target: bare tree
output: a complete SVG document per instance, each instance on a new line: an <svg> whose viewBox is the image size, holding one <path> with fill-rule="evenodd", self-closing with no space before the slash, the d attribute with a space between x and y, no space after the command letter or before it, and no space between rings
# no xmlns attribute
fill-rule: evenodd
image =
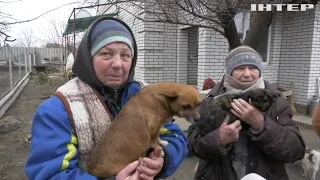
<svg viewBox="0 0 320 180"><path fill-rule="evenodd" d="M16 24L20 24L30 22L39 19L39 18L52 12L58 10L63 7L71 5L91 5L97 2L90 0L75 0L74 2L70 2L65 4L63 4L50 10L40 14L37 16L33 18L24 20L17 19L13 17L10 13L1 11L1 8L0 11L0 37L2 37L6 40L11 41L14 39L9 36L10 29L10 26ZM15 3L23 0L7 0L5 1L0 1L0 7L3 5L10 3Z"/></svg>
<svg viewBox="0 0 320 180"><path fill-rule="evenodd" d="M38 42L37 38L34 35L34 33L32 29L31 28L27 28L22 31L21 32L18 36L20 36L16 39L18 40L14 43L14 46L31 47L35 47Z"/></svg>
<svg viewBox="0 0 320 180"><path fill-rule="evenodd" d="M8 33L10 30L10 26L6 25L11 21L19 21L11 15L11 14L0 9L0 37L5 41L14 41L8 34ZM0 1L0 6L6 5L7 4L14 3L19 1L21 0L9 0L5 1Z"/></svg>
<svg viewBox="0 0 320 180"><path fill-rule="evenodd" d="M107 3L112 3L118 9L125 11L133 16L137 19L147 22L160 22L208 28L220 33L227 39L231 50L232 49L242 44L247 45L255 49L258 47L260 40L263 36L261 35L266 33L272 21L272 17L276 12L276 7L272 7L272 11L256 12L251 12L250 23L250 27L245 39L242 42L237 30L234 18L237 13L250 10L251 4L282 3L282 4L293 3L297 4L306 3L311 3L316 4L318 0L249 0L150 0L146 1L132 0L107 0ZM138 12L133 12L127 7L134 7L134 9L139 9Z"/></svg>
<svg viewBox="0 0 320 180"><path fill-rule="evenodd" d="M45 26L43 27L45 38L41 40L47 43L51 43L54 44L59 45L63 44L63 40L62 38L63 32L66 26L66 24L64 21L53 19L51 19L47 22L49 22L49 26Z"/></svg>

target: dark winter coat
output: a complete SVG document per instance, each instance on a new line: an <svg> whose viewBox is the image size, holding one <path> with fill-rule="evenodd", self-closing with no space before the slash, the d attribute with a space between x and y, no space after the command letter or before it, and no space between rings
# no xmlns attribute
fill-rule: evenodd
<svg viewBox="0 0 320 180"><path fill-rule="evenodd" d="M268 111L264 113L265 117L265 128L258 134L252 134L250 131L247 133L249 141L249 149L247 161L247 174L254 172L269 180L289 180L285 167L285 163L291 163L303 158L306 150L305 143L300 133L298 128L292 119L292 113L288 101L284 98L280 96L280 92L275 88L265 81L266 89L272 92L276 100ZM202 137L196 133L194 125L191 125L188 130L189 150L199 158L200 163L194 178L196 180L228 180L223 177L223 172L222 163L229 159L227 150L220 145L219 134L218 129L214 130L206 135ZM209 96L205 98L200 106L200 112L206 112L206 106L213 98L213 97L223 93L226 91L221 82L219 83L209 92Z"/></svg>

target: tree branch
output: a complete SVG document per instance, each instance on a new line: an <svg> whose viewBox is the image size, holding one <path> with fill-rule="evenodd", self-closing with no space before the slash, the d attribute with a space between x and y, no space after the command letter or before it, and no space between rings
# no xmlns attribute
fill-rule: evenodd
<svg viewBox="0 0 320 180"><path fill-rule="evenodd" d="M33 21L49 13L59 9L66 6L74 4L80 3L82 2L74 2L70 3L64 4L48 11L43 13L36 17L31 19L18 21L14 22L3 23L5 24L3 25L8 25L19 24Z"/></svg>
<svg viewBox="0 0 320 180"><path fill-rule="evenodd" d="M268 31L268 27L270 26L274 12L275 9L273 9L273 11L253 12L251 17L252 17L250 25L249 31L243 43L245 45L247 45L255 49L259 46L260 42L260 40L264 34Z"/></svg>
<svg viewBox="0 0 320 180"><path fill-rule="evenodd" d="M7 41L12 42L16 40L17 39L11 39L13 40L7 39L12 37L10 36L5 33L1 31L0 30L0 34L4 35L5 36L6 36L4 41Z"/></svg>
<svg viewBox="0 0 320 180"><path fill-rule="evenodd" d="M234 19L235 16L240 5L242 1L240 0L236 0L234 3L229 1L230 0L226 0L226 9L225 9L218 13L218 16L223 25L224 32L224 36L225 36L229 44L230 49L233 49L241 45L241 42L236 25Z"/></svg>
<svg viewBox="0 0 320 180"><path fill-rule="evenodd" d="M12 3L21 2L23 0L18 0L14 1L0 1L0 3Z"/></svg>
<svg viewBox="0 0 320 180"><path fill-rule="evenodd" d="M130 7L141 10L141 13L132 12L127 8L125 8L121 5L117 6L123 11L133 16L135 20L137 19L146 22L158 22L192 26L197 27L201 27L214 30L224 36L227 40L231 49L241 45L241 40L234 18L238 12L250 10L250 3L269 3L273 0L248 0L250 1L242 0L156 0L140 1L128 0L125 2L130 4ZM250 46L254 49L258 47L262 34L265 34L272 21L273 12L253 12L251 17L250 28L243 43ZM276 3L281 3L286 4L294 2L314 2L318 0L280 0ZM120 0L108 0L113 2L114 4L118 4Z"/></svg>
<svg viewBox="0 0 320 180"><path fill-rule="evenodd" d="M212 18L209 18L204 16L200 14L198 14L195 12L194 11L192 7L192 10L191 11L188 9L184 7L176 0L177 3L176 3L181 9L182 10L188 13L192 16L200 18L204 20L210 21L217 24L218 25L223 25L222 23ZM194 7L192 5L190 6ZM212 11L211 13L213 13Z"/></svg>
<svg viewBox="0 0 320 180"><path fill-rule="evenodd" d="M118 7L122 10L131 15L136 19L140 20L144 22L158 22L174 24L180 25L184 25L196 27L200 27L204 28L211 29L219 33L224 34L224 32L220 29L219 28L212 25L206 25L199 23L200 24L189 22L182 22L177 20L179 19L175 18L175 20L169 19L162 19L159 15L148 10L144 8L140 5L133 3L135 2L129 2L134 6L136 6L142 8L145 12L143 13L149 13L153 15L157 16L157 18L153 20L147 20L143 18L140 17L141 14L138 14L134 12L132 12L127 9L120 6Z"/></svg>

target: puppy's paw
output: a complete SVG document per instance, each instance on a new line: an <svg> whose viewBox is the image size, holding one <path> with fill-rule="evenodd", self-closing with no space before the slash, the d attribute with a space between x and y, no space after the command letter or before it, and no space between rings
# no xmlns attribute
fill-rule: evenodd
<svg viewBox="0 0 320 180"><path fill-rule="evenodd" d="M164 147L166 147L169 143L166 141L163 140L159 143Z"/></svg>
<svg viewBox="0 0 320 180"><path fill-rule="evenodd" d="M159 137L158 138L158 143L160 144L164 147L166 147L169 143L167 141L163 140Z"/></svg>
<svg viewBox="0 0 320 180"><path fill-rule="evenodd" d="M197 170L199 165L199 161L195 166L194 168L194 172L195 174Z"/></svg>
<svg viewBox="0 0 320 180"><path fill-rule="evenodd" d="M162 149L161 153L161 157L164 157L165 155L164 151Z"/></svg>

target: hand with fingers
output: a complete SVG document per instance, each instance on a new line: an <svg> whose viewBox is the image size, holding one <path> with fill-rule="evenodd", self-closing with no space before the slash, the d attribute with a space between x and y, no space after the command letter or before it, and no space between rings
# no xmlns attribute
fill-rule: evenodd
<svg viewBox="0 0 320 180"><path fill-rule="evenodd" d="M163 151L161 147L157 147L154 151L150 153L149 157L139 158L139 160L133 162L127 166L121 171L117 174L116 179L117 180L153 180L156 175L160 172L163 166L164 161L163 156Z"/></svg>
<svg viewBox="0 0 320 180"><path fill-rule="evenodd" d="M253 106L251 104L240 98L241 99L234 99L232 103L231 104L232 107L231 112L237 117L248 124L254 129L258 130L262 130L264 126L264 116L262 112Z"/></svg>
<svg viewBox="0 0 320 180"><path fill-rule="evenodd" d="M228 120L225 120L220 126L219 128L220 142L221 145L226 145L232 142L233 142L237 141L239 137L239 133L242 128L240 120L237 120L233 123L229 125L228 124Z"/></svg>
<svg viewBox="0 0 320 180"><path fill-rule="evenodd" d="M115 179L118 180L140 180L140 173L137 169L140 163L138 162L140 161L135 161L133 162L128 165L122 170L118 173Z"/></svg>
<svg viewBox="0 0 320 180"><path fill-rule="evenodd" d="M163 157L164 153L161 147L158 147L153 150L148 157L140 158L140 164L137 170L140 174L140 180L153 180L156 175L160 172L163 166L164 161Z"/></svg>

